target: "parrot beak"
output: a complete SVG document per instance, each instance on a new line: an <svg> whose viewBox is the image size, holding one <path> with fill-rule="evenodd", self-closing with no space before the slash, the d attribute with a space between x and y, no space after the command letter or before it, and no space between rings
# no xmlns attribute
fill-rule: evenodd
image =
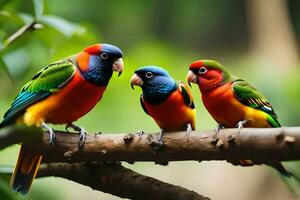
<svg viewBox="0 0 300 200"><path fill-rule="evenodd" d="M131 78L130 83L131 81L131 88L134 89L134 85L141 86L144 84L141 78L136 74L134 74Z"/></svg>
<svg viewBox="0 0 300 200"><path fill-rule="evenodd" d="M118 73L118 77L122 74L124 67L124 63L122 58L118 58L113 64L112 70L115 71L119 72Z"/></svg>
<svg viewBox="0 0 300 200"><path fill-rule="evenodd" d="M190 69L187 75L187 80L190 87L192 87L191 84L191 82L197 84L198 83L197 78L197 77Z"/></svg>

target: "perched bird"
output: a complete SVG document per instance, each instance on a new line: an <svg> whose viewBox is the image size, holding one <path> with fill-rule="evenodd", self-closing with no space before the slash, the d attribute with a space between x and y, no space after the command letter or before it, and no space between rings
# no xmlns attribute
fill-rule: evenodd
<svg viewBox="0 0 300 200"><path fill-rule="evenodd" d="M232 75L218 62L211 60L199 60L194 62L190 65L187 77L189 85L191 82L197 84L202 94L202 101L207 110L218 124L218 131L220 128L249 127L263 128L274 127L280 127L280 124L276 115L271 105L266 98L260 92L247 82L237 77ZM272 162L273 163L267 163L276 169L285 176L290 177L291 174L288 172L280 162L276 163ZM248 165L252 163L249 159L244 161L239 161L243 164Z"/></svg>
<svg viewBox="0 0 300 200"><path fill-rule="evenodd" d="M153 66L140 67L142 68L137 69L131 79L131 87L134 88L133 86L136 85L142 87L142 93L140 97L140 101L143 109L146 113L152 117L161 129L159 136L158 144L161 145L163 144L163 132L180 131L187 130L188 133L195 128L195 109L192 96L188 86L182 82L176 83L176 81L171 77L167 71L159 67Z"/></svg>
<svg viewBox="0 0 300 200"><path fill-rule="evenodd" d="M79 145L83 146L85 137L85 129L74 124L73 123L92 109L101 98L114 71L118 71L120 76L123 69L122 51L118 47L107 44L95 44L72 56L65 58L46 66L34 75L30 81L24 85L20 92L14 100L9 110L5 113L3 121L0 124L0 128L17 123L29 126L35 126L44 128L50 132L50 141L53 145L56 137L53 130L47 123L58 124L67 124L67 127L72 128L80 133ZM42 159L42 155L37 155L30 152L30 147L22 145L19 154L18 160L13 174L11 180L11 187L13 191L17 191L24 195L29 191L32 182L35 177L39 166Z"/></svg>

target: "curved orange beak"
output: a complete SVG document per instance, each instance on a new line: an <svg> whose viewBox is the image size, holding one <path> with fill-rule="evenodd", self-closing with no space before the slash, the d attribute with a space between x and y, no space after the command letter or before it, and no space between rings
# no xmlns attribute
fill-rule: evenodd
<svg viewBox="0 0 300 200"><path fill-rule="evenodd" d="M134 85L141 86L144 84L141 78L135 73L131 78L130 82L131 84L131 88L134 89Z"/></svg>
<svg viewBox="0 0 300 200"><path fill-rule="evenodd" d="M194 74L194 71L193 73L190 69L187 75L187 80L190 87L191 87L191 82L197 84L198 82L197 76L198 75Z"/></svg>

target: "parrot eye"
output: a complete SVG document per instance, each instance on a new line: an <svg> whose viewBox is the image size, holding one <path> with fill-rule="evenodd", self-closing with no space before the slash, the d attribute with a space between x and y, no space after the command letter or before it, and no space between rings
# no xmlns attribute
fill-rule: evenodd
<svg viewBox="0 0 300 200"><path fill-rule="evenodd" d="M103 60L107 60L109 56L107 52L104 52L100 54L100 56Z"/></svg>
<svg viewBox="0 0 300 200"><path fill-rule="evenodd" d="M199 74L203 74L207 72L208 71L205 67L201 67L199 70Z"/></svg>
<svg viewBox="0 0 300 200"><path fill-rule="evenodd" d="M149 79L153 77L153 73L151 72L147 72L145 75L145 77Z"/></svg>

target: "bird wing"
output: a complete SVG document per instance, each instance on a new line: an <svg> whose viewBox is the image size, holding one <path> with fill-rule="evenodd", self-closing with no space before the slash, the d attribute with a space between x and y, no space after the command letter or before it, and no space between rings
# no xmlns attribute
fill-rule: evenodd
<svg viewBox="0 0 300 200"><path fill-rule="evenodd" d="M182 95L184 99L185 104L192 109L194 109L195 108L193 100L193 97L189 88L188 85L183 82L180 81L178 85L179 90ZM143 109L146 114L149 114L147 110L146 109L146 108L142 94L140 97L140 102Z"/></svg>
<svg viewBox="0 0 300 200"><path fill-rule="evenodd" d="M26 108L31 105L49 96L53 93L57 92L61 88L68 83L74 75L76 70L75 64L69 59L64 59L66 60L61 60L53 63L45 67L34 75L30 81L25 84L22 88L20 92L11 105L10 109L5 113L3 121L0 123L0 127L7 125L13 122L17 116L25 111Z"/></svg>
<svg viewBox="0 0 300 200"><path fill-rule="evenodd" d="M181 93L184 99L185 104L192 109L194 109L195 108L194 103L193 97L190 90L188 85L185 83L181 81L179 81L179 85L178 83L180 93Z"/></svg>
<svg viewBox="0 0 300 200"><path fill-rule="evenodd" d="M140 98L140 102L143 109L145 113L149 115L149 114L146 109L144 102L143 96L141 94Z"/></svg>
<svg viewBox="0 0 300 200"><path fill-rule="evenodd" d="M251 85L245 81L241 79L238 79L233 82L232 88L234 93L236 97L241 103L245 105L267 113L269 117L268 118L270 124L274 127L280 127L280 123L279 122L276 114L270 103L268 101L265 96L264 96L255 88Z"/></svg>

